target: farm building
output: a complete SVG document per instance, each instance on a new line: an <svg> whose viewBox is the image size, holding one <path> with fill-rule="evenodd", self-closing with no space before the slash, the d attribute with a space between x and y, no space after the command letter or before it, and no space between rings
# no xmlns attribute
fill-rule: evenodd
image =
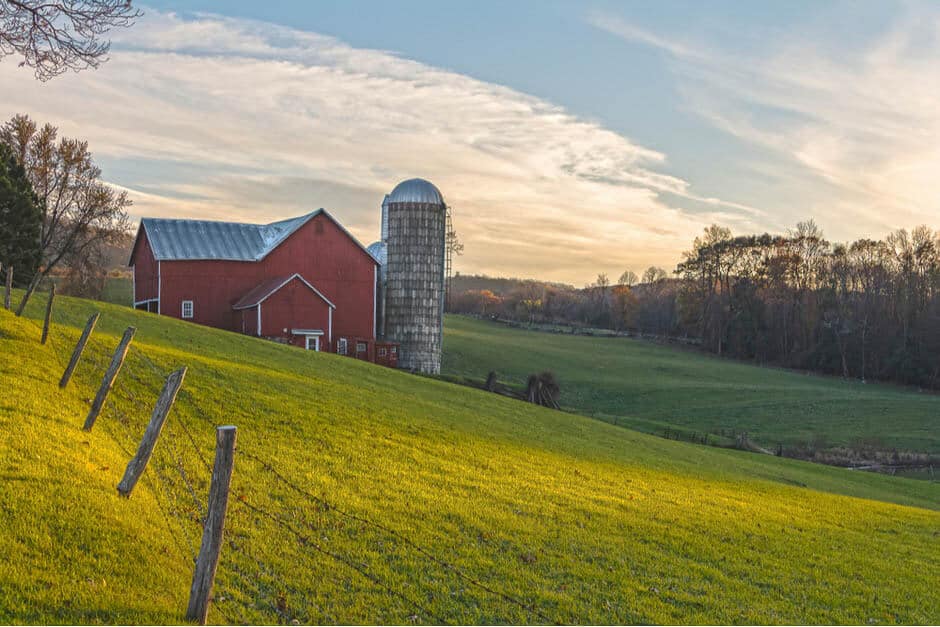
<svg viewBox="0 0 940 627"><path fill-rule="evenodd" d="M134 307L215 327L275 340L312 350L330 351L376 362L376 288L379 263L331 214L322 209L298 217L264 225L211 221L143 218L129 259L134 273ZM396 365L397 347L392 343L383 343L379 346L380 362Z"/></svg>
<svg viewBox="0 0 940 627"><path fill-rule="evenodd" d="M442 195L434 185L424 179L409 179L396 186L383 200L381 239L365 249L331 214L322 209L291 219L262 225L212 221L142 218L129 263L134 270L134 308L295 345L310 350L335 352L386 365L428 373L440 372L446 263L445 242L448 214Z"/></svg>

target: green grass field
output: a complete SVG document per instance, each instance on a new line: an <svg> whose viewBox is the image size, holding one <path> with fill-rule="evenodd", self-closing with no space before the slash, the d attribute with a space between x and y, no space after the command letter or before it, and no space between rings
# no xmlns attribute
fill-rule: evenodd
<svg viewBox="0 0 940 627"><path fill-rule="evenodd" d="M0 623L179 622L185 608L214 444L213 425L237 424L239 441L227 531L210 618L211 622L450 623L935 623L940 620L940 492L937 485L665 440L572 414L550 411L475 390L381 368L339 356L313 353L110 305L67 298L57 299L53 332L45 348L38 343L44 298L38 295L22 320L0 310L0 528ZM182 365L191 368L149 468L129 501L114 491L167 373ZM124 327L133 323L139 331L111 399L91 434L79 430L101 374ZM70 388L61 392L55 383L86 318L96 308L103 314Z"/></svg>
<svg viewBox="0 0 940 627"><path fill-rule="evenodd" d="M530 373L552 369L562 384L562 407L647 432L662 435L666 427L700 432L748 432L751 439L766 447L814 442L819 446L852 446L862 442L882 447L940 454L940 395L889 385L855 382L771 368L761 368L692 351L624 338L597 338L529 331L461 316L447 317L443 369L446 374L483 379L489 370L497 370L501 380L522 385Z"/></svg>
<svg viewBox="0 0 940 627"><path fill-rule="evenodd" d="M103 301L120 305L131 306L134 298L133 289L133 279L126 277L108 277L104 289L102 296Z"/></svg>

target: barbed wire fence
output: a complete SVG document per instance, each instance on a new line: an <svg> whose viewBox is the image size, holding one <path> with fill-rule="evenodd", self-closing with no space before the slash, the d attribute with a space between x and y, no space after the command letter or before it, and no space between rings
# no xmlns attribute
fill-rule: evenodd
<svg viewBox="0 0 940 627"><path fill-rule="evenodd" d="M323 538L317 536L324 528L308 518L311 510L337 524L339 520L376 535L388 553L408 553L432 567L450 574L467 588L513 607L534 623L561 624L534 604L479 579L408 535L368 517L347 510L285 476L273 463L253 452L235 448L235 456L258 472L249 476L263 475L271 485L295 496L299 505L275 507L271 497L262 506L254 503L264 501L236 472L231 491L236 497L229 502L222 556L217 570L212 607L229 625L268 622L273 618L285 623L299 620L287 605L287 594L303 599L305 589L293 587L272 562L259 555L257 543L290 541L305 559L324 558L400 603L401 607L410 611L409 620L447 624L460 621L459 617L447 618L431 607L428 600L435 601L431 590L421 590L413 580L390 581L369 564L336 550ZM148 465L153 472L143 472L142 481L148 486L180 558L192 569L196 563L207 510L209 483L213 468L198 435L205 434L194 423L215 429L218 422L185 385L180 390L172 419L166 422ZM101 428L129 460L133 454L156 398L170 372L132 342L118 382L112 387ZM47 343L58 365L64 370L74 342L73 333L57 323L49 329ZM104 341L94 341L84 355L85 371L105 372L109 357ZM263 520L285 537L259 537L253 532ZM134 385L121 385L121 377L131 380ZM318 576L331 571L319 567ZM335 583L349 585L348 577ZM303 616L310 621L317 616Z"/></svg>

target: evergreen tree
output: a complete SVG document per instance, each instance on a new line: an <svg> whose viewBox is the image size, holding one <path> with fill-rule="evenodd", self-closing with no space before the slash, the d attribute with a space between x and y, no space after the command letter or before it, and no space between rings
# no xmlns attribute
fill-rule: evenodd
<svg viewBox="0 0 940 627"><path fill-rule="evenodd" d="M34 193L24 168L18 162L11 148L0 142L0 261L3 265L5 278L5 268L11 265L14 269L14 279L17 285L26 285L37 271L41 259L40 238L42 214L38 198Z"/></svg>

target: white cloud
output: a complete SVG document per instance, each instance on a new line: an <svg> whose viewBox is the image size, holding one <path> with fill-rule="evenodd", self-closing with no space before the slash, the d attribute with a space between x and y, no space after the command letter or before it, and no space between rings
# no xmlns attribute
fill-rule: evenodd
<svg viewBox="0 0 940 627"><path fill-rule="evenodd" d="M581 283L602 271L614 273L628 267L638 270L653 263L670 266L695 234L714 217L747 223L758 211L748 206L695 195L686 181L664 172L666 156L547 102L513 90L375 50L355 49L333 38L269 24L205 15L192 19L149 11L147 17L115 39L111 60L98 71L65 76L41 85L12 62L0 63L0 115L22 112L59 125L64 133L89 139L93 151L121 172L111 180L132 190L137 215L197 216L261 221L289 216L323 205L332 211L365 243L376 238L380 199L397 181L417 175L434 181L457 211L457 225L467 249L457 269L503 274L532 275ZM662 198L666 196L696 208L693 214Z"/></svg>
<svg viewBox="0 0 940 627"><path fill-rule="evenodd" d="M814 190L812 204L799 210L805 215L815 215L836 238L880 236L889 230L925 222L936 226L940 200L935 181L940 168L940 24L940 12L932 5L910 5L876 38L862 42L862 51L850 52L848 46L830 46L831 39L846 35L833 29L846 28L846 16L840 12L836 21L788 38L769 37L749 56L717 46L708 48L648 32L611 14L592 14L587 21L630 42L653 47L666 53L688 109L719 128L803 168L802 186Z"/></svg>

